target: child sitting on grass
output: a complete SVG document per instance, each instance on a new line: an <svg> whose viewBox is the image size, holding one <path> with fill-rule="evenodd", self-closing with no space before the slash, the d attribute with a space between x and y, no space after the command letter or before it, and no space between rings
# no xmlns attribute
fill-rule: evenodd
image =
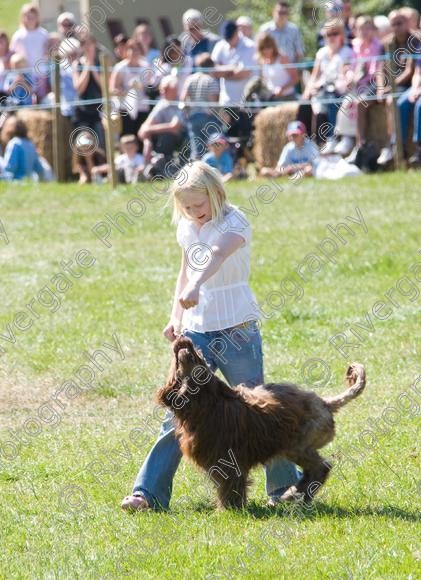
<svg viewBox="0 0 421 580"><path fill-rule="evenodd" d="M220 136L209 139L208 144L209 151L203 156L203 161L212 167L217 168L222 175L223 182L226 182L233 177L234 164L232 155L229 149L229 145L225 137Z"/></svg>
<svg viewBox="0 0 421 580"><path fill-rule="evenodd" d="M125 135L120 138L120 148L122 153L115 158L115 167L118 174L118 181L121 183L134 183L138 181L138 177L143 174L145 163L144 157L138 151L138 141L135 135ZM92 168L92 175L106 175L109 171L108 163Z"/></svg>
<svg viewBox="0 0 421 580"><path fill-rule="evenodd" d="M295 121L288 124L287 131L288 143L284 146L277 164L276 168L262 167L260 171L261 176L267 177L283 175L293 175L299 172L306 176L312 176L319 157L319 151L317 147L306 135L306 127L301 121Z"/></svg>

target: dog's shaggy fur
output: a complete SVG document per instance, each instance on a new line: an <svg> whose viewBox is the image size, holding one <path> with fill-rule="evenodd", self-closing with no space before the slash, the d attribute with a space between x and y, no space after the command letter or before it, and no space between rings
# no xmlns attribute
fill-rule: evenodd
<svg viewBox="0 0 421 580"><path fill-rule="evenodd" d="M277 457L285 457L304 469L303 477L296 486L291 487L281 496L284 501L300 499L308 502L325 481L331 468L316 451L334 439L335 430L333 414L363 391L365 384L365 372L362 365L355 363L349 366L346 377L349 387L340 395L328 398L322 398L312 392L305 391L290 383L272 383L250 388L241 385L233 389L213 374L188 338L179 337L173 345L174 354L167 383L157 393L158 402L174 411L177 425L176 431L183 454L208 471L213 470L212 478L217 486L218 507L242 507L246 502L249 470L259 464L264 464ZM220 469L211 470L231 451L238 465L235 474L232 469L229 476Z"/></svg>

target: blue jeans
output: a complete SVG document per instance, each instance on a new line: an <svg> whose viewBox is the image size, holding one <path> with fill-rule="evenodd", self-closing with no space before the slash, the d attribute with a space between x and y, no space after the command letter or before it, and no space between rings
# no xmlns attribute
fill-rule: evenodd
<svg viewBox="0 0 421 580"><path fill-rule="evenodd" d="M397 106L399 111L402 137L403 144L407 144L410 119L410 116L414 110L413 143L421 143L421 99L419 99L414 103L410 102L408 98L411 89L407 89L397 100Z"/></svg>
<svg viewBox="0 0 421 580"><path fill-rule="evenodd" d="M201 333L188 330L183 330L183 335L191 339L196 348L200 349L207 363L212 371L219 369L232 387L242 382L252 387L263 383L263 358L261 337L256 323L252 323L246 328L229 328L224 330ZM182 456L178 442L174 435L173 413L168 411L155 444L148 455L136 479L133 490L133 495L144 495L150 505L156 508L168 508L171 496L173 479ZM300 475L293 463L283 459L277 459L265 466L266 480L266 490L269 495L275 496L297 482Z"/></svg>
<svg viewBox="0 0 421 580"><path fill-rule="evenodd" d="M218 137L222 132L221 123L217 117L211 114L198 111L190 114L187 125L190 147L190 154L192 159L197 160L202 158L207 151L207 142L211 135L216 134Z"/></svg>

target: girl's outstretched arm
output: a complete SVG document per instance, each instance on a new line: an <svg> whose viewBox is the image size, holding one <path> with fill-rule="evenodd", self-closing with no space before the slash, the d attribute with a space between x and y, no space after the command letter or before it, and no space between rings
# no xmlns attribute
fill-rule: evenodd
<svg viewBox="0 0 421 580"><path fill-rule="evenodd" d="M196 306L199 301L199 294L200 286L218 271L224 261L232 254L242 246L245 242L244 238L236 233L228 232L221 235L217 242L212 247L210 253L210 258L206 267L184 286L179 296L179 303L183 309L187 309Z"/></svg>
<svg viewBox="0 0 421 580"><path fill-rule="evenodd" d="M181 265L176 284L172 310L170 320L163 331L164 336L171 341L173 341L177 338L176 334L180 329L183 311L183 308L179 302L178 298L187 284L186 263L184 250L182 250Z"/></svg>

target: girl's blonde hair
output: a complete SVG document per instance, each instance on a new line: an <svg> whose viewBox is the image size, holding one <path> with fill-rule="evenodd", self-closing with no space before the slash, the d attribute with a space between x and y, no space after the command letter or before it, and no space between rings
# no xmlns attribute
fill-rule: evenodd
<svg viewBox="0 0 421 580"><path fill-rule="evenodd" d="M221 219L228 204L221 175L218 171L202 161L196 161L183 167L177 174L171 191L169 200L173 205L172 223L177 224L182 217L187 217L183 210L180 200L184 193L204 193L208 195L212 215L212 219Z"/></svg>

